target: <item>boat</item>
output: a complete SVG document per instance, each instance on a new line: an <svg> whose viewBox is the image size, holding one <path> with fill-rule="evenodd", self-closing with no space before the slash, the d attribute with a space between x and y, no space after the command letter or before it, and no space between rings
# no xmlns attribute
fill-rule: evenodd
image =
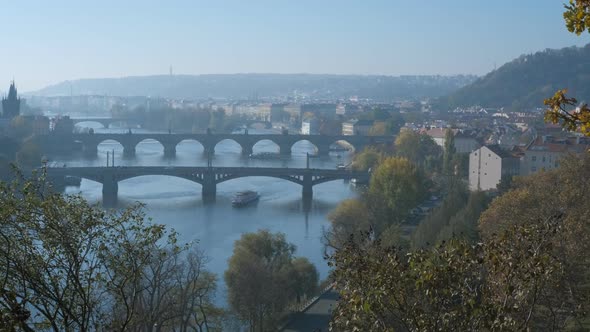
<svg viewBox="0 0 590 332"><path fill-rule="evenodd" d="M232 202L232 206L236 207L240 207L245 206L251 203L258 201L260 195L255 191L248 190L248 191L239 192L233 197Z"/></svg>

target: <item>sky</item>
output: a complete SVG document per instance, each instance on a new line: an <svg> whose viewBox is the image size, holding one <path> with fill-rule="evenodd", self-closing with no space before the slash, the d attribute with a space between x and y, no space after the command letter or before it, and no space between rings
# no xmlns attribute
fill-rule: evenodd
<svg viewBox="0 0 590 332"><path fill-rule="evenodd" d="M590 33L577 36L566 31L562 17L563 0L320 0L169 0L165 1L137 0L66 1L62 0L19 0L2 2L0 9L0 91L6 91L10 81L14 78L20 91L31 91L66 80L92 78L168 74L171 66L174 74L253 73L306 73L395 75L418 74L484 74L521 54L576 45L580 46L590 42Z"/></svg>

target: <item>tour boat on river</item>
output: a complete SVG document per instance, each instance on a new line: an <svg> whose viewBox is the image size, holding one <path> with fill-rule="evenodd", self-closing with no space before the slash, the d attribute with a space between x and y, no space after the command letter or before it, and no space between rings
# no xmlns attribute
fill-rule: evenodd
<svg viewBox="0 0 590 332"><path fill-rule="evenodd" d="M251 203L255 202L259 199L260 195L255 191L248 190L248 191L239 192L233 197L232 201L232 205L235 207L240 207L245 206Z"/></svg>

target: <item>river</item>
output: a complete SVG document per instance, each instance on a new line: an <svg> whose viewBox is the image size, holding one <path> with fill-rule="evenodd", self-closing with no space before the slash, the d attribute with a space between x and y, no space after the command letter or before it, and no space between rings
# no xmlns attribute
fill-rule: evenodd
<svg viewBox="0 0 590 332"><path fill-rule="evenodd" d="M201 199L201 188L199 184L183 179L165 176L143 176L119 182L119 208L138 202L146 203L146 213L154 222L164 224L178 232L180 242L197 241L210 260L206 267L219 276L216 300L217 305L226 306L226 289L223 279L223 273L227 267L227 262L232 253L234 242L244 233L264 229L285 233L288 241L296 245L297 249L295 255L307 257L317 268L322 279L327 276L329 269L323 257L322 231L329 226L327 215L342 200L357 196L349 184L342 181L333 181L315 186L311 211L304 211L301 200L301 186L285 180L263 177L250 177L231 180L218 185L216 203L204 204ZM99 145L97 158L90 159L77 155L65 157L55 157L51 160L65 164L69 167L106 165L107 151L115 151L115 166L130 166L134 165L151 166L207 166L202 145L194 141L182 141L177 147L176 159L164 158L161 144L152 140L146 140L138 144L135 158L123 159L123 146L113 141L105 141ZM314 153L314 146L305 140L293 145L291 157L286 160L265 160L245 158L241 154L241 147L235 142L227 140L217 144L213 161L213 166L285 167L296 168L306 168L306 153ZM65 193L79 193L90 202L100 202L102 193L100 183L83 179L80 187L67 187ZM329 157L310 158L310 168L335 168L337 164L350 162L351 154L347 152L331 152ZM262 197L258 203L248 207L236 209L231 206L231 198L235 192L249 189L258 191ZM262 141L254 146L254 153L267 152L278 152L278 146L269 141ZM96 132L126 132L118 129L95 129ZM277 133L270 130L250 130L250 133Z"/></svg>

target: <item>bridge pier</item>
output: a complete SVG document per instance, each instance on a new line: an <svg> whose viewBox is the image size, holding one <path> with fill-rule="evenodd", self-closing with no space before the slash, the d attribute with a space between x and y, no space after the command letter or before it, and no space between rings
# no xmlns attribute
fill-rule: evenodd
<svg viewBox="0 0 590 332"><path fill-rule="evenodd" d="M107 176L103 181L102 195L103 199L103 207L114 207L117 205L118 197L118 182L111 176Z"/></svg>
<svg viewBox="0 0 590 332"><path fill-rule="evenodd" d="M285 143L279 144L279 149L280 149L279 153L284 156L288 156L291 155L291 149L292 145L289 141L289 143Z"/></svg>
<svg viewBox="0 0 590 332"><path fill-rule="evenodd" d="M96 144L84 144L82 149L83 151L84 156L89 157L96 157L98 153L98 145Z"/></svg>
<svg viewBox="0 0 590 332"><path fill-rule="evenodd" d="M313 199L313 192L312 177L311 173L303 176L302 193L302 199L305 207L306 204L311 207L311 202Z"/></svg>
<svg viewBox="0 0 590 332"><path fill-rule="evenodd" d="M204 146L204 155L206 156L210 155L213 156L215 152L214 147L215 146L211 146L203 144Z"/></svg>
<svg viewBox="0 0 590 332"><path fill-rule="evenodd" d="M244 156L248 156L252 154L253 152L253 145L241 145L242 151L242 155Z"/></svg>
<svg viewBox="0 0 590 332"><path fill-rule="evenodd" d="M130 144L126 144L122 146L124 147L123 151L123 155L126 157L134 157L136 152L136 150L135 145Z"/></svg>
<svg viewBox="0 0 590 332"><path fill-rule="evenodd" d="M174 158L176 155L176 144L165 144L164 147L164 156L168 158Z"/></svg>
<svg viewBox="0 0 590 332"><path fill-rule="evenodd" d="M330 151L330 145L332 144L318 144L316 145L317 149L317 155L320 156L328 156Z"/></svg>
<svg viewBox="0 0 590 332"><path fill-rule="evenodd" d="M216 188L215 173L211 172L206 172L203 177L202 190L202 198L204 203L214 202L216 199Z"/></svg>

